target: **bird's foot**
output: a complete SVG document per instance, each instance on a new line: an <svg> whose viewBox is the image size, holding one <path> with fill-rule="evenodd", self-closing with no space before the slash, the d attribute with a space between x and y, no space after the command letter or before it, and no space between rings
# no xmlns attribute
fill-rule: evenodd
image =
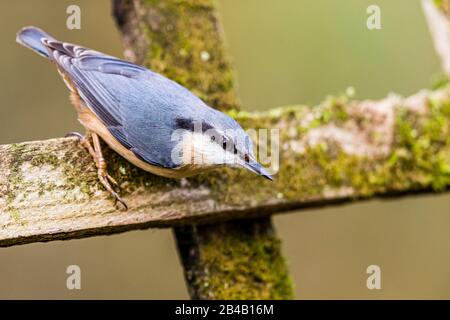
<svg viewBox="0 0 450 320"><path fill-rule="evenodd" d="M91 155L94 159L96 163L96 164L98 168L98 163L96 159L96 153L90 141L91 140L91 136L90 132L87 132L86 135L82 135L81 133L77 132L70 132L66 134L65 137L75 137L79 139L80 143L84 148L88 150Z"/></svg>
<svg viewBox="0 0 450 320"><path fill-rule="evenodd" d="M78 132L70 132L65 135L66 139L68 137L75 137L79 139L80 140L84 139L85 137L85 136Z"/></svg>
<svg viewBox="0 0 450 320"><path fill-rule="evenodd" d="M115 204L120 203L127 211L128 207L118 194L112 187L111 183L118 187L119 185L113 177L108 174L107 169L107 165L102 153L101 147L98 135L94 133L90 133L89 130L84 136L77 132L71 132L65 135L68 137L77 137L80 141L81 145L89 151L95 162L96 166L98 170L98 177L100 182L103 186L110 194L115 200ZM90 142L91 138L93 143Z"/></svg>
<svg viewBox="0 0 450 320"><path fill-rule="evenodd" d="M115 192L111 185L111 183L117 186L118 186L117 182L107 173L106 168L98 168L98 177L100 182L104 187L110 194L113 197L115 201L115 205L117 205L117 202L121 204L125 210L129 210L127 205L118 194L119 193Z"/></svg>

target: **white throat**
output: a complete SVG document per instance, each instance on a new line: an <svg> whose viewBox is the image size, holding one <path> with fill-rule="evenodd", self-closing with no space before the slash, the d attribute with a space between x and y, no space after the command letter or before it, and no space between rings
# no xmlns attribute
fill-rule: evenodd
<svg viewBox="0 0 450 320"><path fill-rule="evenodd" d="M241 161L238 156L228 150L223 149L222 145L212 140L210 136L206 134L184 130L174 139L178 142L172 153L172 158L174 162L183 165L192 165L196 167L210 167L226 165L231 166L238 166Z"/></svg>

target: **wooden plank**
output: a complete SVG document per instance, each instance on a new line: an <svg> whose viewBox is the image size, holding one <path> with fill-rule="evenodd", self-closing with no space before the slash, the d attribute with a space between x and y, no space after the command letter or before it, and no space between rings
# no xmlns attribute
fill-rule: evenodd
<svg viewBox="0 0 450 320"><path fill-rule="evenodd" d="M166 179L141 171L110 151L106 154L112 175L120 183L122 196L131 208L127 212L116 210L110 198L97 182L96 172L88 153L72 138L31 142L0 146L0 247L39 241L76 238L150 227L166 227L197 222L211 222L237 218L258 216L300 208L380 195L396 195L402 193L415 193L422 190L443 191L450 185L450 89L446 87L434 92L422 91L408 98L394 96L378 101L351 102L345 96L330 98L319 106L311 108L300 106L275 109L266 113L230 112L246 128L280 128L280 170L273 183L239 169L222 169L183 180Z"/></svg>

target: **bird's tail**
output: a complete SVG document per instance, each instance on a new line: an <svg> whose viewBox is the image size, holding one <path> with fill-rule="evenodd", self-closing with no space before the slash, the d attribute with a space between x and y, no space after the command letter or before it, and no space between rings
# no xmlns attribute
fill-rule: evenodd
<svg viewBox="0 0 450 320"><path fill-rule="evenodd" d="M51 59L51 58L45 45L43 44L42 39L53 40L55 39L49 35L39 28L30 26L31 27L25 27L17 33L16 41L26 47L34 51L40 55L46 58Z"/></svg>

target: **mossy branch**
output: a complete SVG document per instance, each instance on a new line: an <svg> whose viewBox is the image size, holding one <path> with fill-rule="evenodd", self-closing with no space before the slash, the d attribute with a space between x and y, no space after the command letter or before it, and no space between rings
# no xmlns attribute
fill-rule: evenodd
<svg viewBox="0 0 450 320"><path fill-rule="evenodd" d="M436 91L423 91L408 98L392 96L380 101L350 101L345 95L330 98L317 107L295 106L275 109L265 113L229 112L246 128L280 128L280 169L274 182L266 181L257 176L239 169L221 169L183 180L164 179L137 169L112 151L107 151L106 155L111 173L121 186L121 193L131 209L127 212L116 210L111 199L98 183L94 166L89 154L73 139L57 139L0 146L0 247L39 241L75 238L120 232L133 229L153 227L170 227L184 224L210 222L282 212L298 208L371 197L446 190L450 184L450 88L446 87Z"/></svg>

